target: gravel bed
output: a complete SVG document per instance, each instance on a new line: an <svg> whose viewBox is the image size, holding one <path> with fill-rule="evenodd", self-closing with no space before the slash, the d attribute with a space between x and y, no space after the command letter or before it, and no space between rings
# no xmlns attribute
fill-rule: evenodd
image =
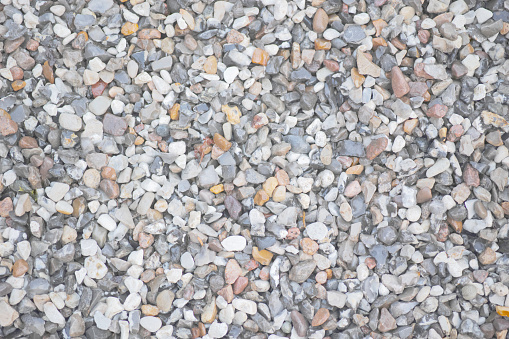
<svg viewBox="0 0 509 339"><path fill-rule="evenodd" d="M452 339L505 338L509 327L509 58L509 1L505 0L115 0L0 0L0 337L5 338L140 338L359 339L403 338Z"/></svg>

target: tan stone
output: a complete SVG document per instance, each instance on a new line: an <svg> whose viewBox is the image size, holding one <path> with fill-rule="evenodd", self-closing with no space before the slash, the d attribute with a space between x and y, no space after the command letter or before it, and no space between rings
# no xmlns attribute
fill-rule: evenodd
<svg viewBox="0 0 509 339"><path fill-rule="evenodd" d="M254 259L262 265L267 266L265 265L269 265L273 257L273 253L270 252L266 250L258 250L258 248L253 246L252 251L252 255Z"/></svg>
<svg viewBox="0 0 509 339"><path fill-rule="evenodd" d="M276 178L275 177L271 177L267 179L263 185L263 188L270 198L271 197L272 197L273 192L276 187L278 186L278 182Z"/></svg>

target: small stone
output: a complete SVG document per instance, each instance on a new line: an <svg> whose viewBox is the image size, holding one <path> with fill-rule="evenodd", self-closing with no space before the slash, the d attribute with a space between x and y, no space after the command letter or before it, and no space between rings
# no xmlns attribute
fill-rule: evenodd
<svg viewBox="0 0 509 339"><path fill-rule="evenodd" d="M257 247L253 247L252 251L252 255L254 259L262 265L267 266L265 265L269 265L272 259L273 255L272 253L266 250L258 250L258 248Z"/></svg>
<svg viewBox="0 0 509 339"><path fill-rule="evenodd" d="M293 310L290 315L291 315L291 319L295 330L296 331L298 336L301 337L306 337L309 326L308 323L304 317L301 313L295 310Z"/></svg>
<svg viewBox="0 0 509 339"><path fill-rule="evenodd" d="M313 240L309 238L303 238L300 243L302 248L303 252L309 255L313 255L318 251L319 247L319 245Z"/></svg>
<svg viewBox="0 0 509 339"><path fill-rule="evenodd" d="M410 90L410 87L406 81L404 76L400 68L396 66L395 65L392 69L391 74L391 78L392 86L394 93L396 97L400 98L407 94Z"/></svg>
<svg viewBox="0 0 509 339"><path fill-rule="evenodd" d="M380 318L378 323L378 327L379 331L384 333L393 330L397 328L396 320L394 318L386 308L382 308L380 312Z"/></svg>
<svg viewBox="0 0 509 339"><path fill-rule="evenodd" d="M484 265L490 265L495 263L497 259L495 251L489 247L487 247L478 257L480 263Z"/></svg>
<svg viewBox="0 0 509 339"><path fill-rule="evenodd" d="M257 64L264 66L266 66L269 59L269 53L259 48L256 48L253 53L251 62Z"/></svg>
<svg viewBox="0 0 509 339"><path fill-rule="evenodd" d="M216 74L217 72L217 58L214 56L209 56L206 60L204 66L204 71L208 74Z"/></svg>
<svg viewBox="0 0 509 339"><path fill-rule="evenodd" d="M360 74L365 75L369 75L373 77L377 78L379 77L381 72L381 68L372 62L366 57L364 53L359 51L357 54L357 68Z"/></svg>
<svg viewBox="0 0 509 339"><path fill-rule="evenodd" d="M475 299L475 298L477 295L477 288L472 284L467 284L469 285L465 285L461 290L462 295L465 300L469 301Z"/></svg>
<svg viewBox="0 0 509 339"><path fill-rule="evenodd" d="M225 270L225 282L228 284L232 284L239 278L242 273L242 270L240 266L236 260L232 259L230 259L227 264Z"/></svg>
<svg viewBox="0 0 509 339"><path fill-rule="evenodd" d="M263 206L268 200L269 202L270 197L265 190L262 189L257 192L254 198L254 203L259 206Z"/></svg>
<svg viewBox="0 0 509 339"><path fill-rule="evenodd" d="M426 113L429 117L436 118L442 118L447 113L448 109L449 108L445 105L441 104L436 104L428 108L428 109Z"/></svg>
<svg viewBox="0 0 509 339"><path fill-rule="evenodd" d="M227 116L228 122L229 122L234 125L240 123L240 118L242 115L240 111L237 106L229 107L231 106L226 105L222 105L222 112L226 114Z"/></svg>
<svg viewBox="0 0 509 339"><path fill-rule="evenodd" d="M330 313L328 309L324 308L320 308L315 314L313 318L312 323L311 325L315 327L318 326L320 326L326 322L330 315Z"/></svg>
<svg viewBox="0 0 509 339"><path fill-rule="evenodd" d="M320 8L318 8L313 18L313 31L314 31L319 34L324 32L328 26L329 18L327 14L324 9Z"/></svg>
<svg viewBox="0 0 509 339"><path fill-rule="evenodd" d="M9 216L9 212L12 211L13 211L13 206L12 199L9 197L7 197L0 201L0 216L5 218Z"/></svg>
<svg viewBox="0 0 509 339"><path fill-rule="evenodd" d="M226 251L243 251L247 244L246 239L242 236L232 236L225 238L221 243L221 244Z"/></svg>
<svg viewBox="0 0 509 339"><path fill-rule="evenodd" d="M0 300L0 326L6 328L10 326L14 323L15 320L19 318L19 313L5 301L4 300Z"/></svg>
<svg viewBox="0 0 509 339"><path fill-rule="evenodd" d="M122 118L109 113L106 113L103 119L103 126L104 132L115 136L119 136L123 135L128 126L124 119Z"/></svg>
<svg viewBox="0 0 509 339"><path fill-rule="evenodd" d="M138 30L138 24L130 22L126 22L122 27L121 29L121 33L126 36L131 35L137 32Z"/></svg>
<svg viewBox="0 0 509 339"><path fill-rule="evenodd" d="M301 283L305 282L311 275L316 267L316 262L313 260L306 260L300 262L296 265L294 265L290 271L289 278L290 280L300 284Z"/></svg>
<svg viewBox="0 0 509 339"><path fill-rule="evenodd" d="M4 116L0 116L0 132L4 137L7 136L14 134L18 131L18 124L9 118L8 118Z"/></svg>
<svg viewBox="0 0 509 339"><path fill-rule="evenodd" d="M471 187L478 187L480 184L480 180L478 171L473 167L469 164L467 164L464 169L463 172L463 179L465 184Z"/></svg>
<svg viewBox="0 0 509 339"><path fill-rule="evenodd" d="M388 144L388 139L385 137L378 137L380 138L373 139L370 144L366 147L366 156L369 160L373 160L375 158L385 150Z"/></svg>
<svg viewBox="0 0 509 339"><path fill-rule="evenodd" d="M28 264L25 260L21 259L18 259L14 264L12 270L12 275L15 277L20 277L24 275L28 270L29 268Z"/></svg>

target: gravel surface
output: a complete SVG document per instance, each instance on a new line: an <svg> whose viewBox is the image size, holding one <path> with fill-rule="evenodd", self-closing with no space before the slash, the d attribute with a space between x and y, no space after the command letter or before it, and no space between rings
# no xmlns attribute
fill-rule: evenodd
<svg viewBox="0 0 509 339"><path fill-rule="evenodd" d="M505 338L509 327L509 140L509 59L509 0L229 0L82 0L58 1L0 0L0 337L5 338L245 338L268 339L431 338Z"/></svg>

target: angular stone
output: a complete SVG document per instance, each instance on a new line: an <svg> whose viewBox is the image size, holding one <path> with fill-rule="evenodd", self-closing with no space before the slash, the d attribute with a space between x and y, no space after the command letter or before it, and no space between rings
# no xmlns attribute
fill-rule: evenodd
<svg viewBox="0 0 509 339"><path fill-rule="evenodd" d="M320 308L315 314L312 321L312 326L320 326L326 322L330 315L330 313L328 309L324 308Z"/></svg>
<svg viewBox="0 0 509 339"><path fill-rule="evenodd" d="M365 75L369 75L373 77L377 78L379 77L381 72L381 68L368 59L363 52L359 51L357 53L357 68L360 74Z"/></svg>
<svg viewBox="0 0 509 339"><path fill-rule="evenodd" d="M366 148L366 156L369 160L373 160L375 158L385 150L388 144L388 139L384 136L380 137L372 140L368 146Z"/></svg>
<svg viewBox="0 0 509 339"><path fill-rule="evenodd" d="M400 98L407 94L410 90L410 87L407 82L400 68L396 66L395 65L392 69L391 74L391 79L392 87L393 91L396 96L396 97Z"/></svg>

